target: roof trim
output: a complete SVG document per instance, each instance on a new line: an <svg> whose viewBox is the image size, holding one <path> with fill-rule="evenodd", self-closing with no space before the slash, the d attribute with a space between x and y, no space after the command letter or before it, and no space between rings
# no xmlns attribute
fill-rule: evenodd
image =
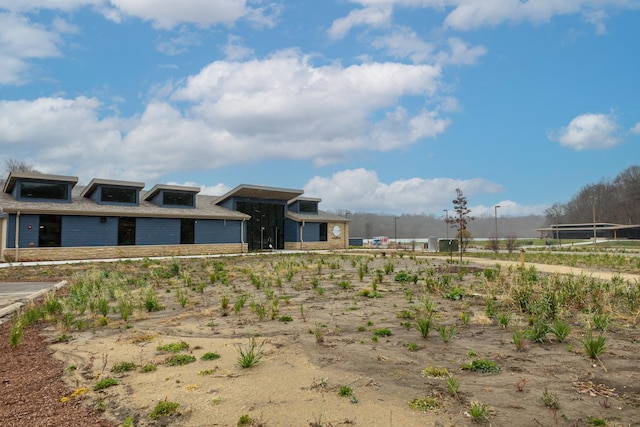
<svg viewBox="0 0 640 427"><path fill-rule="evenodd" d="M150 200L154 197L161 191L165 190L172 191L186 192L191 193L197 194L202 190L198 187L185 186L173 185L169 185L157 184L152 188L144 195L143 200Z"/></svg>
<svg viewBox="0 0 640 427"><path fill-rule="evenodd" d="M287 202L298 197L303 194L303 190L290 189L273 187L262 186L243 184L241 184L228 192L216 200L215 203L217 205L233 197L241 197L278 200L287 201Z"/></svg>
<svg viewBox="0 0 640 427"><path fill-rule="evenodd" d="M135 188L139 190L144 188L145 184L141 182L125 181L105 179L99 179L93 178L89 183L83 190L80 194L81 197L90 197L99 185L100 186L124 187Z"/></svg>
<svg viewBox="0 0 640 427"><path fill-rule="evenodd" d="M70 183L74 187L78 181L78 177L37 173L35 172L10 172L3 189L3 192L8 193L12 192L18 179L34 180L45 181L50 181L63 182Z"/></svg>

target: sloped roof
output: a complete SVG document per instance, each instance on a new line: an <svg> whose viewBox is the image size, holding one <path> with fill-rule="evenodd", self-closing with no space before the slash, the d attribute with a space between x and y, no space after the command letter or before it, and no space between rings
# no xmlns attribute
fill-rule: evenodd
<svg viewBox="0 0 640 427"><path fill-rule="evenodd" d="M219 204L233 197L241 197L267 199L276 200L289 201L303 194L303 190L288 189L282 188L259 186L255 185L241 184L217 199L216 203Z"/></svg>
<svg viewBox="0 0 640 427"><path fill-rule="evenodd" d="M170 191L178 191L183 192L196 193L196 194L200 192L200 188L198 187L183 186L173 185L168 185L156 184L151 190L147 191L144 197L144 200L151 200L155 195L161 191L165 190Z"/></svg>
<svg viewBox="0 0 640 427"><path fill-rule="evenodd" d="M78 186L72 190L72 203L18 201L10 194L0 192L0 209L5 213L37 214L64 215L113 216L138 217L222 219L247 220L250 216L242 213L224 208L215 204L216 196L196 195L196 207L187 209L183 208L160 207L144 199L146 192L141 190L141 200L139 206L107 205L99 204L88 198L80 196L86 187Z"/></svg>
<svg viewBox="0 0 640 427"><path fill-rule="evenodd" d="M305 222L344 222L342 223L350 222L351 220L342 216L334 214L329 213L324 211L320 211L316 214L305 214L303 213L287 212L284 217L300 223Z"/></svg>
<svg viewBox="0 0 640 427"><path fill-rule="evenodd" d="M93 178L90 182L84 189L80 195L82 197L88 197L101 185L113 187L119 187L136 188L140 190L144 188L145 184L141 182L124 181L103 179L97 179Z"/></svg>
<svg viewBox="0 0 640 427"><path fill-rule="evenodd" d="M45 174L30 172L10 172L10 173L5 183L3 190L4 193L11 193L13 190L18 179L25 179L43 181L47 181L64 182L72 184L72 187L76 185L78 181L77 177L70 176L56 175Z"/></svg>

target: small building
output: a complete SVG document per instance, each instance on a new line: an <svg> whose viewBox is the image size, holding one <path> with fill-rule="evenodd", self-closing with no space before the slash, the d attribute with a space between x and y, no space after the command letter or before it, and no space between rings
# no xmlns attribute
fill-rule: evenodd
<svg viewBox="0 0 640 427"><path fill-rule="evenodd" d="M11 172L0 195L0 258L6 262L27 261L219 254L266 250L291 250L344 249L348 247L348 219L319 210L320 199L303 197L303 191L241 184L221 197L201 195L199 187L156 185L146 192L144 183L93 178L87 186L78 186L78 177L19 172Z"/></svg>

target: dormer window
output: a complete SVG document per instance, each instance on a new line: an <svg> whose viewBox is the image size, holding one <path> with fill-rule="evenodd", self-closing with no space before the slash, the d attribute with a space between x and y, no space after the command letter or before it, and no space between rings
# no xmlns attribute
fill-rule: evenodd
<svg viewBox="0 0 640 427"><path fill-rule="evenodd" d="M144 195L143 199L152 203L160 207L173 208L196 208L196 196L200 189L196 187L181 186L175 185L156 185Z"/></svg>
<svg viewBox="0 0 640 427"><path fill-rule="evenodd" d="M137 202L137 198L138 190L133 188L132 188L101 186L101 202L121 203L134 204Z"/></svg>
<svg viewBox="0 0 640 427"><path fill-rule="evenodd" d="M195 194L190 192L172 191L164 190L162 193L162 204L166 206L172 206L195 207Z"/></svg>
<svg viewBox="0 0 640 427"><path fill-rule="evenodd" d="M30 181L22 180L20 183L20 197L27 199L42 199L69 200L69 184L65 183Z"/></svg>
<svg viewBox="0 0 640 427"><path fill-rule="evenodd" d="M318 213L318 205L316 202L304 201L299 201L299 212L302 213Z"/></svg>
<svg viewBox="0 0 640 427"><path fill-rule="evenodd" d="M138 182L121 181L100 179L92 179L90 183L85 187L79 196L89 198L99 204L110 205L139 206L139 192L144 187L144 183Z"/></svg>

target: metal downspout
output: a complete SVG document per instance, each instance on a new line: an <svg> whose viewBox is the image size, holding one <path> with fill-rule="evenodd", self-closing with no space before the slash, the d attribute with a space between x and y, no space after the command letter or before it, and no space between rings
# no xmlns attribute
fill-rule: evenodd
<svg viewBox="0 0 640 427"><path fill-rule="evenodd" d="M300 240L301 246L300 244L300 249L303 250L303 229L305 225L305 221L303 219L300 229Z"/></svg>
<svg viewBox="0 0 640 427"><path fill-rule="evenodd" d="M241 253L244 253L244 231L245 219L242 219L241 226L240 234L241 242Z"/></svg>
<svg viewBox="0 0 640 427"><path fill-rule="evenodd" d="M18 209L16 217L15 238L15 262L19 262L19 226L20 216L20 212Z"/></svg>

